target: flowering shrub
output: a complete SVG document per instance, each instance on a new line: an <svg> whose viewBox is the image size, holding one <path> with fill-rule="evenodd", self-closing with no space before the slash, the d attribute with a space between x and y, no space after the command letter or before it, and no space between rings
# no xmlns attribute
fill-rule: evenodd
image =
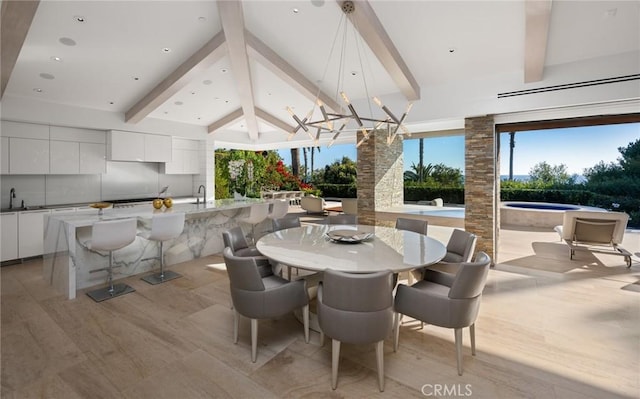
<svg viewBox="0 0 640 399"><path fill-rule="evenodd" d="M281 190L288 190L292 191L303 190L314 190L312 185L302 182L299 178L292 174L284 164L282 160L279 160L275 165L271 164L267 165L266 176L266 184L277 188Z"/></svg>

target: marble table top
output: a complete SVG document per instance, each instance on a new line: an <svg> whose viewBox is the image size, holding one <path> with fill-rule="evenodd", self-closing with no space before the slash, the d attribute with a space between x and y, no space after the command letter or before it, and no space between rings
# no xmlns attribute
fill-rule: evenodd
<svg viewBox="0 0 640 399"><path fill-rule="evenodd" d="M305 226L287 229L268 234L259 239L256 246L261 253L269 258L281 263L313 271L321 271L329 269L355 273L367 273L388 270L399 272L433 264L441 260L446 255L446 248L444 244L433 238L420 234L388 227L363 225L305 225ZM367 233L373 233L373 237L357 243L339 242L330 239L326 233L338 230L353 230L357 237L361 237Z"/></svg>

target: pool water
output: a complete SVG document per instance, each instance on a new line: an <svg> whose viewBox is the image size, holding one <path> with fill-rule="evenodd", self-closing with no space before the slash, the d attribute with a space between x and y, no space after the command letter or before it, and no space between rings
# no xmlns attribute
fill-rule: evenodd
<svg viewBox="0 0 640 399"><path fill-rule="evenodd" d="M560 204L532 203L508 203L504 205L507 207L527 209L552 210L562 211L571 210L577 210L581 207L576 206Z"/></svg>

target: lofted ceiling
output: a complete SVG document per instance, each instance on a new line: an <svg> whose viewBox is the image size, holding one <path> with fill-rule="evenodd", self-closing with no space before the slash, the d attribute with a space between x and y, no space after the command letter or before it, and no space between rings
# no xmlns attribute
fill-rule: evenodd
<svg viewBox="0 0 640 399"><path fill-rule="evenodd" d="M35 7L3 0L3 12L3 103L10 99L27 99L119 114L133 128L144 120L199 126L229 147L250 148L302 145L309 137L298 138L288 145L288 134L297 125L286 109L289 105L301 118L314 107L314 98L320 93L330 107L344 107L337 91L344 90L362 114L383 117L382 111L367 98L378 96L400 115L408 102L416 103L405 124L414 131L426 121L466 116L446 109L435 93L448 93L466 113L479 108L469 104L476 94L462 89L492 84L491 93L564 83L572 73L560 77L554 72L573 65L629 55L637 58L640 50L640 1L386 1L380 0L356 1L354 14L360 34L356 34L349 21L342 69L339 64L341 44L334 45L344 13L335 0L262 1L42 1ZM584 72L575 74L577 80L610 77ZM352 132L343 135L344 142L354 142ZM10 65L12 50L15 54L15 65ZM22 44L20 29L26 33Z"/></svg>

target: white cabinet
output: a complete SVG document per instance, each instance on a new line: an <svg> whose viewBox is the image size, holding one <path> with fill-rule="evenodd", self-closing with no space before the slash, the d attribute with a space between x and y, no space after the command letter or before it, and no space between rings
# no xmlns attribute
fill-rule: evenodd
<svg viewBox="0 0 640 399"><path fill-rule="evenodd" d="M50 143L50 174L79 174L80 152L80 143L67 141L56 141L52 140Z"/></svg>
<svg viewBox="0 0 640 399"><path fill-rule="evenodd" d="M79 174L101 174L106 173L106 144L88 143L79 143L79 150L80 154L79 165Z"/></svg>
<svg viewBox="0 0 640 399"><path fill-rule="evenodd" d="M2 121L0 130L2 131L2 136L9 137L25 138L45 140L49 140L49 126L36 124L8 121Z"/></svg>
<svg viewBox="0 0 640 399"><path fill-rule="evenodd" d="M108 133L107 140L107 145L108 159L112 161L162 162L166 162L171 161L171 137L167 136L139 133L112 130Z"/></svg>
<svg viewBox="0 0 640 399"><path fill-rule="evenodd" d="M9 174L9 141L8 137L0 137L0 174Z"/></svg>
<svg viewBox="0 0 640 399"><path fill-rule="evenodd" d="M172 159L172 136L167 136L159 135L145 134L145 162L170 162Z"/></svg>
<svg viewBox="0 0 640 399"><path fill-rule="evenodd" d="M35 210L33 211L23 211L18 214L18 258L24 258L34 256L42 255L44 251L43 249L44 235L44 216L50 214L51 210Z"/></svg>
<svg viewBox="0 0 640 399"><path fill-rule="evenodd" d="M18 258L18 212L8 212L0 214L1 235L0 238L0 261L12 260Z"/></svg>
<svg viewBox="0 0 640 399"><path fill-rule="evenodd" d="M9 160L9 170L10 174L49 174L49 140L20 138L10 137L9 142L11 153Z"/></svg>
<svg viewBox="0 0 640 399"><path fill-rule="evenodd" d="M144 161L145 151L145 135L141 133L137 133L120 131L110 131L107 136L107 143L108 159L114 161L136 161L140 162Z"/></svg>
<svg viewBox="0 0 640 399"><path fill-rule="evenodd" d="M165 163L162 169L163 173L168 174L199 174L199 148L200 142L196 140L174 138L172 144L172 161Z"/></svg>

